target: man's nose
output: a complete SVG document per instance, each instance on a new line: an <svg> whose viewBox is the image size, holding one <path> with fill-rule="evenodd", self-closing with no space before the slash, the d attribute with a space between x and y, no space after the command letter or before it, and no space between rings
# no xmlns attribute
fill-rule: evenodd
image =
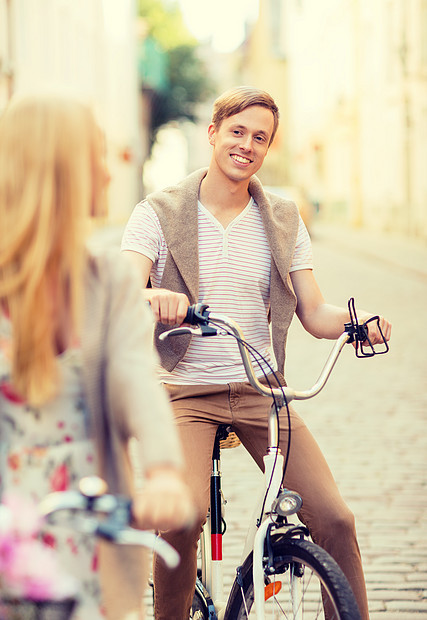
<svg viewBox="0 0 427 620"><path fill-rule="evenodd" d="M246 135L240 144L240 146L245 150L251 150L252 146L252 138L249 134L247 137Z"/></svg>

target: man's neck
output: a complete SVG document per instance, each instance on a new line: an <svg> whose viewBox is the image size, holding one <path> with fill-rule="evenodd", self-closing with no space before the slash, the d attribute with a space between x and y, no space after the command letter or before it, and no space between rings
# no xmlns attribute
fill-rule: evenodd
<svg viewBox="0 0 427 620"><path fill-rule="evenodd" d="M249 181L240 181L236 182L230 179L222 177L220 179L210 168L207 174L201 183L199 197L201 203L217 217L222 213L234 217L244 209L249 202L250 196L248 189Z"/></svg>

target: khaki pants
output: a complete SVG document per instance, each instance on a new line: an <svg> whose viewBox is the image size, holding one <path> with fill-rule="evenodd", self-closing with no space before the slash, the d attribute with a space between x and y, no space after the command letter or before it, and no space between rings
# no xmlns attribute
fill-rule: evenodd
<svg viewBox="0 0 427 620"><path fill-rule="evenodd" d="M260 468L263 469L263 458L267 448L268 427L267 423L271 400L259 394L247 383L231 383L224 385L196 385L186 386L166 385L173 407L186 461L185 477L192 491L199 510L200 520L192 531L163 533L163 537L175 547L182 557L178 568L172 571L166 569L161 560L154 562L155 620L188 620L196 578L196 558L197 542L208 510L212 451L218 424L232 425L234 431ZM369 619L366 591L353 515L342 499L328 466L316 442L300 417L291 408L291 451L284 486L299 493L303 499L303 508L298 516L309 529L313 540L329 552L339 564L353 588L364 620ZM282 453L286 454L288 431L287 408L283 408L280 415L280 442Z"/></svg>

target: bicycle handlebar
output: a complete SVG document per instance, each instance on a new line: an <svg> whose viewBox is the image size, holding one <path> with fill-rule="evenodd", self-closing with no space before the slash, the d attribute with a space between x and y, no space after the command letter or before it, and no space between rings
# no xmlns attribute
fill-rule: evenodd
<svg viewBox="0 0 427 620"><path fill-rule="evenodd" d="M220 331L216 328L223 326L230 330L235 337L248 379L252 386L264 396L272 396L282 404L296 400L305 400L314 397L323 389L345 344L355 342L355 352L358 357L371 357L377 354L385 353L389 350L387 342L383 339L385 349L381 351L375 350L369 339L366 325L372 321L377 321L380 332L382 334L379 324L379 317L376 316L361 324L358 323L354 305L353 297L348 303L350 318L350 322L345 324L343 333L338 337L324 366L316 382L310 389L299 391L289 387L282 387L274 388L262 384L256 376L249 352L245 345L243 332L238 324L231 318L221 315L216 315L208 310L209 306L205 304L197 304L189 306L186 317L182 326L164 332L159 336L162 341L167 337L188 334L203 336L219 335ZM367 353L363 346L367 341L369 349ZM186 323L197 326L196 328L183 325ZM225 336L228 332L223 332Z"/></svg>
<svg viewBox="0 0 427 620"><path fill-rule="evenodd" d="M51 521L54 514L65 511L73 514L75 527L80 531L117 544L126 545L138 545L151 549L163 559L169 568L177 568L180 559L179 555L174 548L150 531L140 530L130 527L132 516L132 501L127 497L105 493L106 485L100 478L95 476L84 478L80 481L80 491L73 490L49 493L39 504L39 510L43 518ZM76 514L80 516L80 520L76 518Z"/></svg>

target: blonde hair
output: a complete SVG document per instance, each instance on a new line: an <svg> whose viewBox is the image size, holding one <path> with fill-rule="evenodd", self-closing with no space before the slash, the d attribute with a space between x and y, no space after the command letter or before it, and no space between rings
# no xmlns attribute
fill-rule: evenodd
<svg viewBox="0 0 427 620"><path fill-rule="evenodd" d="M279 109L271 96L265 91L249 86L240 86L231 89L219 96L214 102L213 107L212 123L217 130L224 119L239 113L251 106L255 105L267 108L272 112L274 121L273 130L269 144L271 144L276 134L279 122Z"/></svg>
<svg viewBox="0 0 427 620"><path fill-rule="evenodd" d="M78 333L83 300L82 286L85 261L84 228L87 217L104 211L104 187L100 133L90 109L79 102L56 96L29 96L11 101L0 119L0 308L9 315L12 326L12 382L15 390L31 404L37 405L48 400L57 392L59 377L56 357L57 352L58 317L68 316L71 333Z"/></svg>

